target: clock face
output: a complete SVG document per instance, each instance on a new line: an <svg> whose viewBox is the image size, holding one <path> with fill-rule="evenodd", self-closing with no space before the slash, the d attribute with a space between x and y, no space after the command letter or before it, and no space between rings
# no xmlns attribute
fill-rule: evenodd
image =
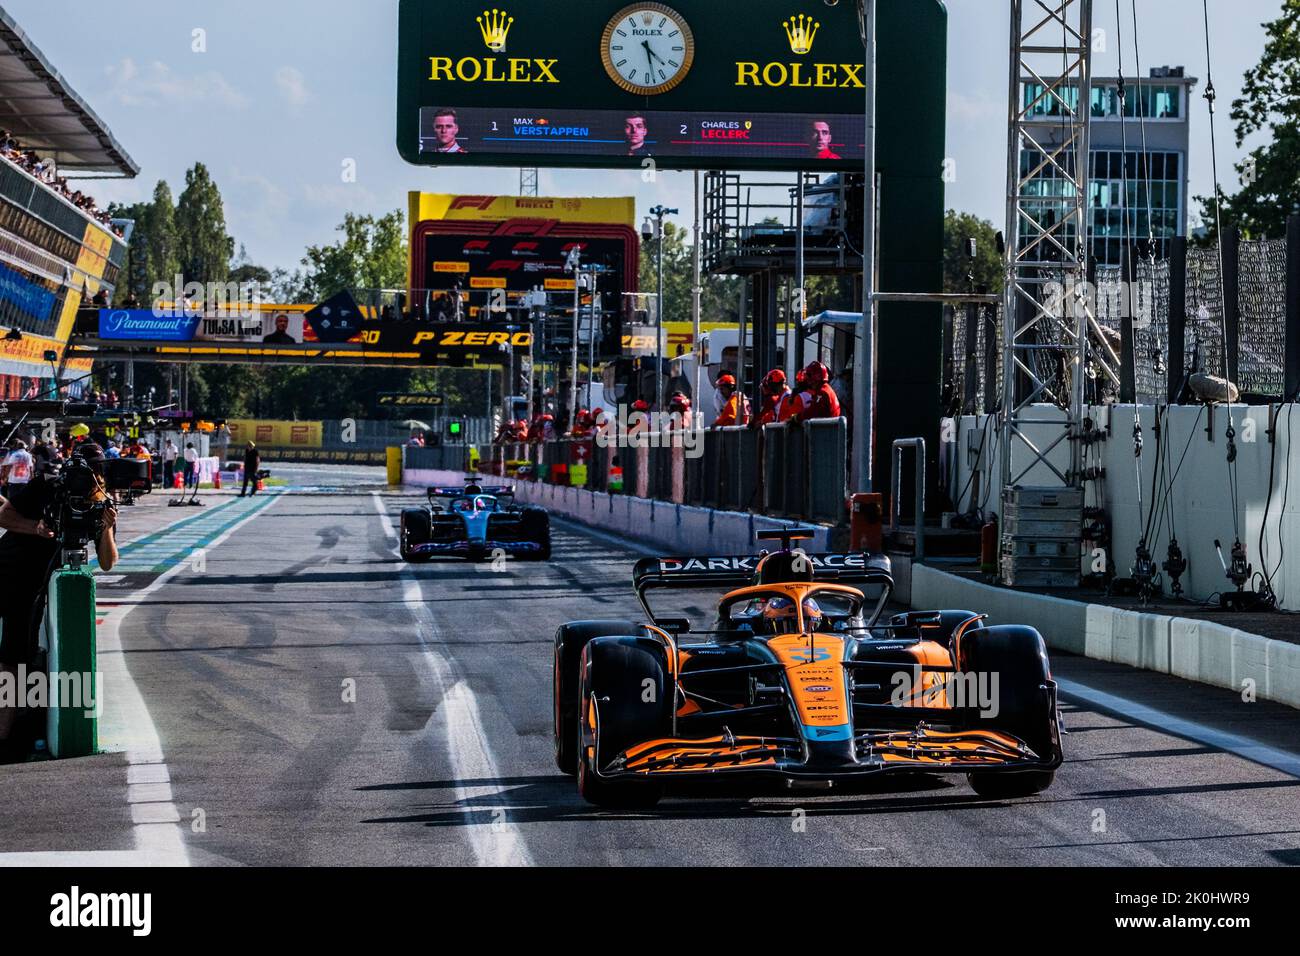
<svg viewBox="0 0 1300 956"><path fill-rule="evenodd" d="M689 26L681 15L665 4L652 2L633 3L615 14L604 31L601 50L603 63L611 79L624 90L643 95L656 95L672 89L686 77L694 58L694 38Z"/></svg>

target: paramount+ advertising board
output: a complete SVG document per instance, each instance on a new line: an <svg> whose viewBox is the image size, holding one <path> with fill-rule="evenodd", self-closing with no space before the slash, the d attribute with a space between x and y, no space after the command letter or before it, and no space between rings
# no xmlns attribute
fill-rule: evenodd
<svg viewBox="0 0 1300 956"><path fill-rule="evenodd" d="M864 157L864 56L855 2L828 5L822 0L675 0L671 3L612 0L517 0L488 5L479 0L400 0L398 143L403 158L421 164L637 167L649 160L668 168L861 170ZM916 40L917 51L931 42L929 35ZM921 8L935 5L928 0L908 0Z"/></svg>

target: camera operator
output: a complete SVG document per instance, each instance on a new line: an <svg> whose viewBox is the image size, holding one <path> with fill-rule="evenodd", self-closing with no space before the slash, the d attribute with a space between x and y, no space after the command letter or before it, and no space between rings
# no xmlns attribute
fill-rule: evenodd
<svg viewBox="0 0 1300 956"><path fill-rule="evenodd" d="M33 663L37 656L39 627L50 576L62 564L62 550L69 542L66 528L63 540L56 538L60 500L59 480L47 471L38 474L0 507L0 581L4 585L0 590L0 670L16 677L18 665ZM119 559L114 531L117 513L106 493L103 477L104 455L98 445L89 444L79 447L71 464L77 465L76 457L82 459L93 475L93 484L79 506L92 506L98 516L87 538L93 541L101 570L110 571ZM18 741L13 740L17 708L0 706L0 763L15 758Z"/></svg>

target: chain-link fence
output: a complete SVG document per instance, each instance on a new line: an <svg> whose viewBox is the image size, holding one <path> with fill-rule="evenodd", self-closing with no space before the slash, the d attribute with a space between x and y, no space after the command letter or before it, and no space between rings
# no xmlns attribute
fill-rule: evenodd
<svg viewBox="0 0 1300 956"><path fill-rule="evenodd" d="M1188 372L1197 371L1219 376L1225 376L1223 340L1224 336L1224 303L1221 281L1219 251L1217 247L1189 249L1186 258L1186 287L1185 368Z"/></svg>
<svg viewBox="0 0 1300 956"><path fill-rule="evenodd" d="M1120 266L1098 266L1095 275L1095 315L1106 345L1123 359L1122 337L1126 312L1132 312L1132 397L1114 384L1095 361L1091 363L1090 402L1133 401L1144 404L1163 404L1171 394L1192 401L1182 390L1186 377L1197 372L1223 377L1235 368L1233 379L1247 401L1278 401L1287 393L1287 336L1300 340L1300 314L1291 317L1294 333L1288 333L1288 269L1300 276L1300 239L1233 240L1221 255L1219 247L1187 247L1183 257L1156 261L1134 256L1134 287L1127 296ZM950 310L950 351L945 357L947 407L967 413L992 410L1000 400L1002 375L1001 309L981 308L973 331L965 308ZM1035 352L1036 374L1069 398L1069 374L1052 348ZM1060 344L1061 329L1050 322L1040 322L1042 344ZM1170 349L1182 341L1182 362L1171 361ZM1102 351L1097 334L1089 337L1095 354ZM1234 361L1225 364L1225 343ZM1182 316L1170 314L1180 300ZM1300 296L1292 309L1300 313ZM991 389L986 384L991 375L995 380Z"/></svg>
<svg viewBox="0 0 1300 956"><path fill-rule="evenodd" d="M1285 240L1241 241L1239 251L1239 300L1238 383L1243 393L1271 397L1281 397L1284 389L1287 255Z"/></svg>
<svg viewBox="0 0 1300 956"><path fill-rule="evenodd" d="M945 306L946 320L951 323L950 351L946 362L945 403L951 411L966 414L978 414L995 409L1001 397L1001 307L981 306L975 307L959 307Z"/></svg>

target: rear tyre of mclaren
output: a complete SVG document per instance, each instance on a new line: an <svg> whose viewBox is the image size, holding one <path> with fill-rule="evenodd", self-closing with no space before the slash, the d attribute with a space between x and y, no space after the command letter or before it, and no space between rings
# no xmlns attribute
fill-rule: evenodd
<svg viewBox="0 0 1300 956"><path fill-rule="evenodd" d="M1051 697L1045 685L1051 679L1045 642L1036 629L1024 626L997 626L970 631L962 636L961 658L964 671L988 676L986 686L993 690L992 675L997 675L996 694L997 717L992 719L972 718L971 726L983 726L1013 734L1033 749L1040 758L1047 759L1060 753L1059 728ZM980 796L992 799L1010 799L1031 796L1047 789L1054 782L1055 770L1030 770L1017 772L973 772L967 775L971 787Z"/></svg>
<svg viewBox="0 0 1300 956"><path fill-rule="evenodd" d="M609 810L635 810L653 808L663 796L662 784L656 780L631 778L612 780L600 778L595 771L635 744L667 736L671 731L672 688L668 678L664 647L659 642L643 637L599 637L587 644L580 659L580 710L577 733L577 770L579 794L589 803Z"/></svg>
<svg viewBox="0 0 1300 956"><path fill-rule="evenodd" d="M639 626L630 621L599 620L568 623L559 627L555 635L553 675L553 741L556 763L559 770L567 775L576 775L578 768L578 747L580 700L580 663L583 650L592 639L607 636L634 635L642 631Z"/></svg>
<svg viewBox="0 0 1300 956"><path fill-rule="evenodd" d="M399 532L399 548L402 559L408 563L420 561L421 557L412 553L413 546L429 542L432 537L432 524L428 512L422 509L408 509L401 513Z"/></svg>

